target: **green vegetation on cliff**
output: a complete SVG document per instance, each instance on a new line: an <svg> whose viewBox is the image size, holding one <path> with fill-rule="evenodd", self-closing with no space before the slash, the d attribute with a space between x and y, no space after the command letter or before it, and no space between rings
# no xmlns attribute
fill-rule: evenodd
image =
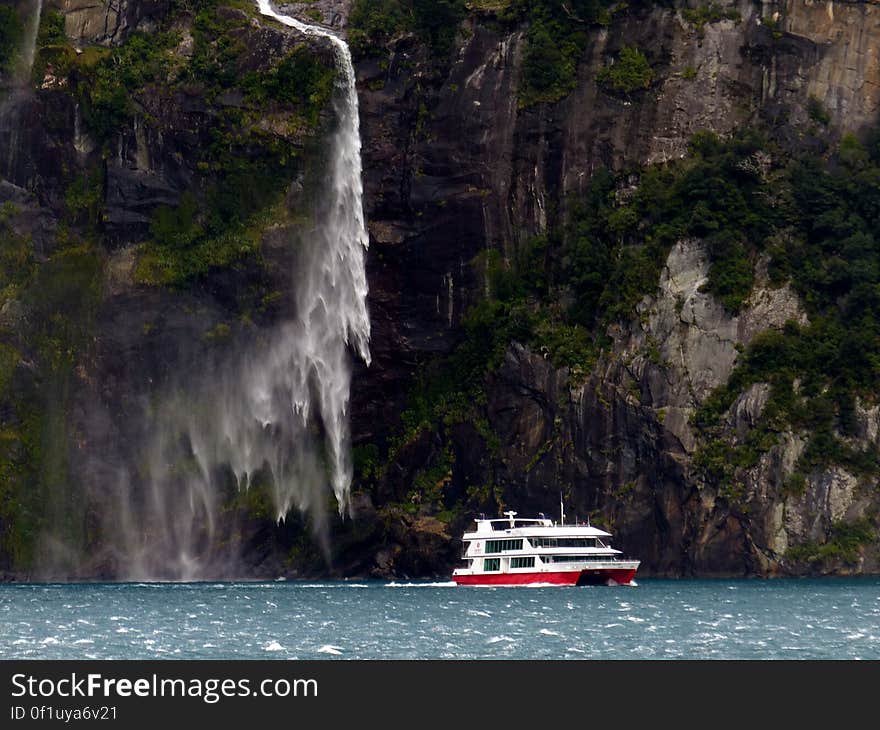
<svg viewBox="0 0 880 730"><path fill-rule="evenodd" d="M89 69L98 60L110 53L108 48L87 48L79 55L67 37L65 31L65 19L62 13L47 7L41 14L34 52L34 59L31 75L33 84L37 87L41 87L48 81L50 85L59 83L66 84L69 77L80 69Z"/></svg>
<svg viewBox="0 0 880 730"><path fill-rule="evenodd" d="M844 137L835 153L822 158L808 154L788 153L751 132L725 140L703 132L691 142L691 156L679 162L642 170L635 189L622 188L623 180L602 171L594 175L588 196L574 205L568 226L542 242L543 259L532 258L525 267L507 266L503 286L492 291L514 292L526 306L530 318L508 305L492 309L499 321L486 323L486 331L518 335L520 340L539 350L554 353L553 341L572 325L581 326L586 342L571 353L588 364L589 353L601 346L607 325L634 317L636 303L654 290L672 244L686 237L703 240L712 261L705 287L732 313L738 312L751 293L757 256L769 256L771 276L779 283L789 280L806 305L810 323L760 334L743 354L729 382L714 393L694 417L705 442L695 458L707 478L735 495L737 475L776 443L780 432L791 429L809 436L799 468L801 474L829 464L840 464L856 474L876 474L880 467L880 454L852 447L846 439L856 435L855 402L873 404L880 385L880 261L875 233L880 223L880 145L873 141L865 147L853 137ZM730 445L722 418L741 391L762 381L773 387L759 424L741 445ZM548 332L533 327L534 317L543 311L553 312ZM570 300L567 310L558 305Z"/></svg>
<svg viewBox="0 0 880 730"><path fill-rule="evenodd" d="M866 145L849 136L821 155L788 150L755 132L742 132L726 140L708 132L695 135L686 159L617 175L601 170L594 174L586 196L569 201L567 223L528 243L509 259L490 251L474 263L477 271L486 272L489 296L464 315L461 343L451 356L426 366L414 385L399 442L408 443L429 431L446 440L456 424L483 421L486 434L492 434L485 417L487 389L511 342L520 342L568 370L574 383L589 373L595 357L607 344L608 327L632 320L641 299L654 293L672 245L688 237L703 241L711 263L704 288L735 315L749 299L759 258L768 262L772 282L790 282L806 306L809 324L788 323L783 330L760 333L743 352L729 382L715 391L692 418L699 440L695 463L705 479L742 508L742 475L788 431L800 434L807 442L795 475L777 489L798 490L813 471L837 463L856 475L876 476L880 469L880 453L853 445L859 430L856 404L875 405L880 381L880 248L875 237L880 225L880 145L874 137ZM726 414L738 396L754 383L769 383L771 393L756 426L739 443L731 440ZM841 545L854 542L842 532Z"/></svg>
<svg viewBox="0 0 880 730"><path fill-rule="evenodd" d="M336 72L331 53L320 55L307 45L297 45L274 60L269 68L255 65L252 44L260 38L251 24L252 3L222 0L181 0L155 33L131 33L122 44L110 48L94 47L77 54L64 34L64 18L59 12L47 11L42 18L34 76L40 85L48 73L67 84L79 103L86 130L105 150L133 129L173 136L178 130L162 130L169 110L178 109L189 99L199 98L198 111L172 123L203 131L186 154L193 158L199 174L177 205L158 205L153 214L149 239L143 242L135 273L137 282L154 285L180 285L258 253L260 224L275 207L298 167L303 143L321 133L321 113L328 108ZM77 180L69 187L67 199L99 233L103 190L98 189L98 201L83 199L96 190ZM191 49L180 50L186 24L191 28Z"/></svg>
<svg viewBox="0 0 880 730"><path fill-rule="evenodd" d="M20 52L20 46L23 40L23 25L18 13L14 8L6 6L0 8L0 76L10 73L13 69Z"/></svg>
<svg viewBox="0 0 880 730"><path fill-rule="evenodd" d="M559 231L548 236L543 261L532 260L518 270L510 267L506 273L518 282L505 284L507 289L540 293L547 308L561 301L570 301L558 321L582 327L599 339L607 325L633 317L635 305L655 289L661 269L674 242L686 237L706 239L712 260L707 287L732 311L739 309L751 289L752 272L745 242L764 239L771 214L760 192L761 184L754 174L741 168L740 162L756 153L759 144L754 137L742 136L725 143L710 134L698 134L691 143L691 157L671 165L650 167L641 171L634 189L621 188L624 180L603 169L595 172L585 198L572 202L570 221Z"/></svg>
<svg viewBox="0 0 880 730"><path fill-rule="evenodd" d="M525 108L540 103L553 103L566 97L576 87L578 66L584 58L587 48L590 29L598 25L608 25L613 11L619 7L610 0L512 0L498 15L500 20L509 24L522 24L526 26L526 40L519 91L519 106Z"/></svg>
<svg viewBox="0 0 880 730"><path fill-rule="evenodd" d="M190 56L177 48L184 38L175 24L175 16L169 17L161 29L153 33L132 33L120 46L89 48L77 55L64 32L64 16L56 11L48 11L42 16L33 77L40 83L48 72L58 78L70 78L82 107L84 122L98 141L105 143L136 116L148 123L152 120L143 112L144 97L155 96L170 98L179 93L192 94L195 86L209 102L222 93L241 88L252 105L263 105L268 101L296 108L305 124L314 127L332 92L334 68L304 46L295 48L270 69L253 70L246 66L245 57L250 53L244 33L249 26L249 16L219 0L184 3L183 9L194 13L192 24L193 49ZM253 121L243 118L235 122Z"/></svg>
<svg viewBox="0 0 880 730"><path fill-rule="evenodd" d="M635 176L597 170L584 197L569 201L567 223L527 242L508 259L495 250L484 253L473 264L476 271L485 273L488 296L467 311L462 322L462 341L450 356L425 365L414 384L402 422L402 431L393 441L387 457L393 459L396 451L430 432L448 440L457 423L481 424L479 432L488 447L494 437L485 412L488 382L501 365L511 342L524 344L559 368L567 368L572 385L586 378L607 340L606 332L610 325L631 320L641 298L654 292L671 247L684 237L701 238L707 242L712 261L707 288L735 312L747 297L752 286L752 241L761 242L769 233L772 214L764 197L761 170L741 163L754 159L761 149L760 137L743 134L727 142L705 132L694 137L689 158L667 165L647 167Z"/></svg>
<svg viewBox="0 0 880 730"><path fill-rule="evenodd" d="M460 0L355 0L349 19L349 40L355 54L363 56L382 55L391 40L402 33L414 33L427 44L435 58L446 61L460 25L469 13L486 14L506 28L524 27L526 39L518 103L524 108L540 103L556 102L568 95L576 86L578 66L587 48L588 32L592 26L609 24L613 8L625 9L625 4L615 4L609 0L481 0L476 2Z"/></svg>
<svg viewBox="0 0 880 730"><path fill-rule="evenodd" d="M509 20L517 20L528 24L519 100L520 106L525 107L542 102L554 102L563 98L574 89L577 78L577 68L586 49L588 28L598 17L603 5L599 0L580 0L570 3L564 3L559 0L539 0L535 2L516 0L508 9L504 17Z"/></svg>
<svg viewBox="0 0 880 730"><path fill-rule="evenodd" d="M334 69L317 62L313 54L305 46L299 46L282 59L278 64L267 72L248 72L240 82L253 102L261 105L270 100L278 103L291 105L303 110L302 114L310 125L317 125L320 112L325 108L331 96L335 76Z"/></svg>
<svg viewBox="0 0 880 730"><path fill-rule="evenodd" d="M10 203L5 203L0 209L0 308L8 302L16 299L22 288L31 278L36 264L31 240L26 236L16 233L12 226L12 220L18 213L17 207Z"/></svg>
<svg viewBox="0 0 880 730"><path fill-rule="evenodd" d="M194 152L198 168L206 174L194 191L185 193L178 207L161 206L155 211L150 230L153 238L143 248L135 274L139 282L150 284L181 285L214 269L226 267L259 252L260 231L298 168L302 141L320 133L321 112L328 108L336 72L331 57L321 58L306 46L296 46L267 69L251 70L243 62L249 51L244 33L250 22L245 14L222 11L222 3L203 3L193 25L194 49L189 63L179 70L178 82L171 89L172 93L198 83L207 99L214 101L220 94L240 90L244 97L242 105L222 106L214 112L208 141ZM275 113L284 121L280 134L265 129L265 122Z"/></svg>
<svg viewBox="0 0 880 730"><path fill-rule="evenodd" d="M77 533L75 516L83 509L66 486L67 456L62 444L66 443L70 383L78 360L89 346L92 324L100 295L101 257L92 245L62 232L56 252L38 264L29 239L14 233L10 224L18 212L7 206L0 218L0 288L3 304L9 304L11 312L26 311L28 317L18 319L14 327L0 324L0 411L3 415L0 431L0 569L5 562L20 569L29 567L34 558L40 526L51 523L54 534L72 544L80 544L84 538Z"/></svg>
<svg viewBox="0 0 880 730"><path fill-rule="evenodd" d="M348 22L349 41L354 52L359 55L380 55L387 44L399 33L416 32L438 57L446 56L450 52L459 24L466 14L466 4L464 0L354 0Z"/></svg>
<svg viewBox="0 0 880 730"><path fill-rule="evenodd" d="M779 433L790 428L808 435L808 443L800 463L801 474L830 463L840 464L857 474L876 474L880 467L880 453L855 449L846 439L857 434L855 403L874 404L880 381L880 254L875 236L880 220L880 148L875 140L865 147L852 137L845 137L830 162L808 154L788 161L782 173L773 182L772 191L778 212L766 249L771 258L770 273L778 281L790 280L808 309L809 325L788 324L782 332L768 332L756 337L739 362L728 383L717 390L696 415L696 422L707 434L719 434L722 416L742 391L753 383L770 383L772 390L751 444L736 447L711 441L709 446L719 452L715 464L734 464L723 469L706 462L708 476L728 484L736 481L736 466L752 466L761 454L777 442Z"/></svg>
<svg viewBox="0 0 880 730"><path fill-rule="evenodd" d="M25 400L18 391L17 377L23 356L14 344L14 333L5 328L0 328L0 406L6 413L0 427L0 567L4 556L13 564L27 565L31 557L37 509L33 494L29 490L35 446L39 440ZM18 211L12 204L5 204L0 210L0 307L16 300L33 276L35 263L30 238L18 234L13 230L12 222Z"/></svg>
<svg viewBox="0 0 880 730"><path fill-rule="evenodd" d="M870 519L863 518L853 523L839 522L833 524L828 540L824 542L818 542L812 541L791 547L786 553L786 559L795 562L821 565L830 561L841 561L851 564L857 563L860 556L860 548L875 541L875 531Z"/></svg>
<svg viewBox="0 0 880 730"><path fill-rule="evenodd" d="M774 215L764 195L760 174L744 163L759 153L761 140L753 135L741 135L725 143L710 133L700 133L692 139L689 158L664 166L653 166L641 171L634 189L620 188L623 181L602 170L594 175L587 198L578 205L565 240L563 258L556 278L569 288L575 300L570 314L590 330L632 317L635 305L656 287L660 271L674 242L689 237L706 240L712 262L706 287L733 313L741 307L751 289L753 273L747 242L760 243L767 235Z"/></svg>
<svg viewBox="0 0 880 730"><path fill-rule="evenodd" d="M609 65L602 68L597 72L596 80L599 85L607 90L626 95L649 88L653 78L653 71L645 55L639 49L627 46L621 49L619 56Z"/></svg>
<svg viewBox="0 0 880 730"><path fill-rule="evenodd" d="M734 8L727 8L715 2L710 2L693 8L687 7L682 10L682 15L686 21L693 25L702 36L706 25L719 22L723 20L730 20L738 22L741 18L738 10Z"/></svg>
<svg viewBox="0 0 880 730"><path fill-rule="evenodd" d="M33 236L17 232L33 229L33 208L25 211L8 204L0 210L0 474L0 570L25 572L39 560L43 528L74 552L91 540L82 492L70 481L67 447L78 441L76 400L88 388L95 322L103 297L108 252L119 250L111 226L114 204L127 221L129 195L141 202L142 189L124 190L114 203L113 174L119 174L124 149L149 150L149 160L139 156L136 175L160 191L133 215L143 230L132 275L135 284L182 287L246 260L255 272L247 296L259 303L265 287L260 232L284 214L282 200L292 180L319 157L311 149L323 133L336 73L332 51L252 24L255 11L251 0L176 0L153 32L130 33L119 45L74 48L65 33L64 15L46 7L39 29L33 75L38 104L45 112L46 139L58 140L57 168L49 164L35 182L50 225ZM1 8L3 39L16 40ZM83 138L73 139L73 113L78 113ZM209 335L220 339L230 328L219 324ZM71 142L85 141L74 156Z"/></svg>

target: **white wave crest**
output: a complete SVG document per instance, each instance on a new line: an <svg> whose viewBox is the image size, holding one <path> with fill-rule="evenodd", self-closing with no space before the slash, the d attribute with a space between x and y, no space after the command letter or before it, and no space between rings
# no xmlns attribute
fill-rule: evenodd
<svg viewBox="0 0 880 730"><path fill-rule="evenodd" d="M343 652L341 647L339 647L327 644L320 647L315 651L318 653L328 654L331 655L341 655Z"/></svg>

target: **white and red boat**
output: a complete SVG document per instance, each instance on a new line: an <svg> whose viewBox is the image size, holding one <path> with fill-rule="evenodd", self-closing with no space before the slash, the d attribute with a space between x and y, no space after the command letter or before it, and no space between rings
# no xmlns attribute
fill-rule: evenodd
<svg viewBox="0 0 880 730"><path fill-rule="evenodd" d="M475 531L463 535L465 565L454 570L452 578L459 585L501 586L542 584L563 585L626 585L632 583L640 561L624 558L621 551L609 547L609 533L586 524L565 524L562 513L559 525L542 515L537 518L519 519L516 512L508 511L502 519L477 518Z"/></svg>

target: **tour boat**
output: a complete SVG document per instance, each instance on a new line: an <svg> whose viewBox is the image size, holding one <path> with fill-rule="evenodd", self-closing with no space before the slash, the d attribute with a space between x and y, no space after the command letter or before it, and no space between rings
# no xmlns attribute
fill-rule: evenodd
<svg viewBox="0 0 880 730"><path fill-rule="evenodd" d="M608 541L609 533L587 524L565 524L563 512L559 525L541 514L537 518L517 519L515 511L507 511L502 519L477 518L475 531L463 535L465 565L454 570L452 578L459 585L502 586L546 584L555 585L627 585L632 583L640 561L623 558L621 551L611 548Z"/></svg>

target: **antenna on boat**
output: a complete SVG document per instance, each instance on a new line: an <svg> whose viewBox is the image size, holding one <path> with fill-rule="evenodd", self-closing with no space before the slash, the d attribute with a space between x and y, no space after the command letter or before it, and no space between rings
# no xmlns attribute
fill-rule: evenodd
<svg viewBox="0 0 880 730"><path fill-rule="evenodd" d="M565 515L564 511L563 498L562 492L560 492L560 524L564 524L564 519Z"/></svg>

